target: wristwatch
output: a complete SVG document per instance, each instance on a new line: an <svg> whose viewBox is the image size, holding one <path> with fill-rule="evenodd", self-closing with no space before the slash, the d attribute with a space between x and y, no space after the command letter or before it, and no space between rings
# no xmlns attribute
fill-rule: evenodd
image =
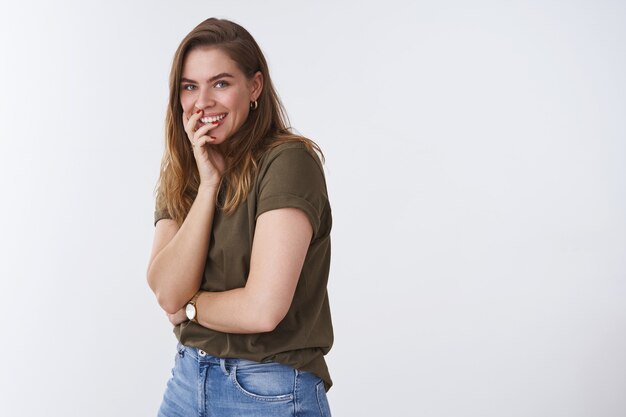
<svg viewBox="0 0 626 417"><path fill-rule="evenodd" d="M197 291L191 299L187 304L185 309L186 315L189 320L193 322L198 323L197 318L197 312L196 303L198 298L201 293L201 291Z"/></svg>

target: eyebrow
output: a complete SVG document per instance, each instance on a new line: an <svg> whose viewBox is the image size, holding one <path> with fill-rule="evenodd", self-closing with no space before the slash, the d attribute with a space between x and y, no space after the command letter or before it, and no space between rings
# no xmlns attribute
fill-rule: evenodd
<svg viewBox="0 0 626 417"><path fill-rule="evenodd" d="M234 78L234 76L228 73L223 72L212 77L208 80L208 82L212 82L220 78ZM184 82L193 83L197 83L196 81L182 77L181 79L181 83Z"/></svg>

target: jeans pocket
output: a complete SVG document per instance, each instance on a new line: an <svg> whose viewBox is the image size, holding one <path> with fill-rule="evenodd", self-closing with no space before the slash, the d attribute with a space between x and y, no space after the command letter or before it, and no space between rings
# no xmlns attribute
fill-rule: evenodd
<svg viewBox="0 0 626 417"><path fill-rule="evenodd" d="M320 415L323 417L331 417L331 413L325 389L324 383L325 382L321 381L315 385L316 391L317 399L320 410Z"/></svg>
<svg viewBox="0 0 626 417"><path fill-rule="evenodd" d="M231 369L231 379L238 390L243 394L250 398L263 401L288 401L292 399L295 386L296 370L288 366L276 363L260 363L255 365L235 366Z"/></svg>
<svg viewBox="0 0 626 417"><path fill-rule="evenodd" d="M172 369L171 368L171 373L172 377L174 376L175 372L176 369L180 366L179 361L184 355L185 349L185 347L179 343L178 343L176 348L176 352L174 360L174 365Z"/></svg>

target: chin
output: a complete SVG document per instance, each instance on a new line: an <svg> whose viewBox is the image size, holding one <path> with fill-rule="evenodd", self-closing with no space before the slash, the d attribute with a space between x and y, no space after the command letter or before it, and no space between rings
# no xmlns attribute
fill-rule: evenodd
<svg viewBox="0 0 626 417"><path fill-rule="evenodd" d="M217 136L215 136L215 138L211 143L211 145L221 145L225 142L227 138L222 137L224 136L219 135Z"/></svg>

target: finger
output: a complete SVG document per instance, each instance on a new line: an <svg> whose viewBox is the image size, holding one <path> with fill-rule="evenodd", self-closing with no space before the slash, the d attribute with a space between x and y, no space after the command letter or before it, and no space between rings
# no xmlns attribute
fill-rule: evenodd
<svg viewBox="0 0 626 417"><path fill-rule="evenodd" d="M185 126L185 130L188 135L189 139L193 138L194 133L194 129L201 114L197 112L193 114L188 118Z"/></svg>
<svg viewBox="0 0 626 417"><path fill-rule="evenodd" d="M198 129L193 135L194 141L195 141L200 137L206 135L206 133L217 126L218 124L207 123Z"/></svg>
<svg viewBox="0 0 626 417"><path fill-rule="evenodd" d="M197 122L201 115L202 111L200 110L193 114L188 118L183 112L184 129L186 133L187 133L190 140L193 138L194 132L194 128Z"/></svg>
<svg viewBox="0 0 626 417"><path fill-rule="evenodd" d="M200 148L205 145L207 144L211 144L215 140L211 137L206 135L204 135L194 141L192 146L195 148Z"/></svg>

